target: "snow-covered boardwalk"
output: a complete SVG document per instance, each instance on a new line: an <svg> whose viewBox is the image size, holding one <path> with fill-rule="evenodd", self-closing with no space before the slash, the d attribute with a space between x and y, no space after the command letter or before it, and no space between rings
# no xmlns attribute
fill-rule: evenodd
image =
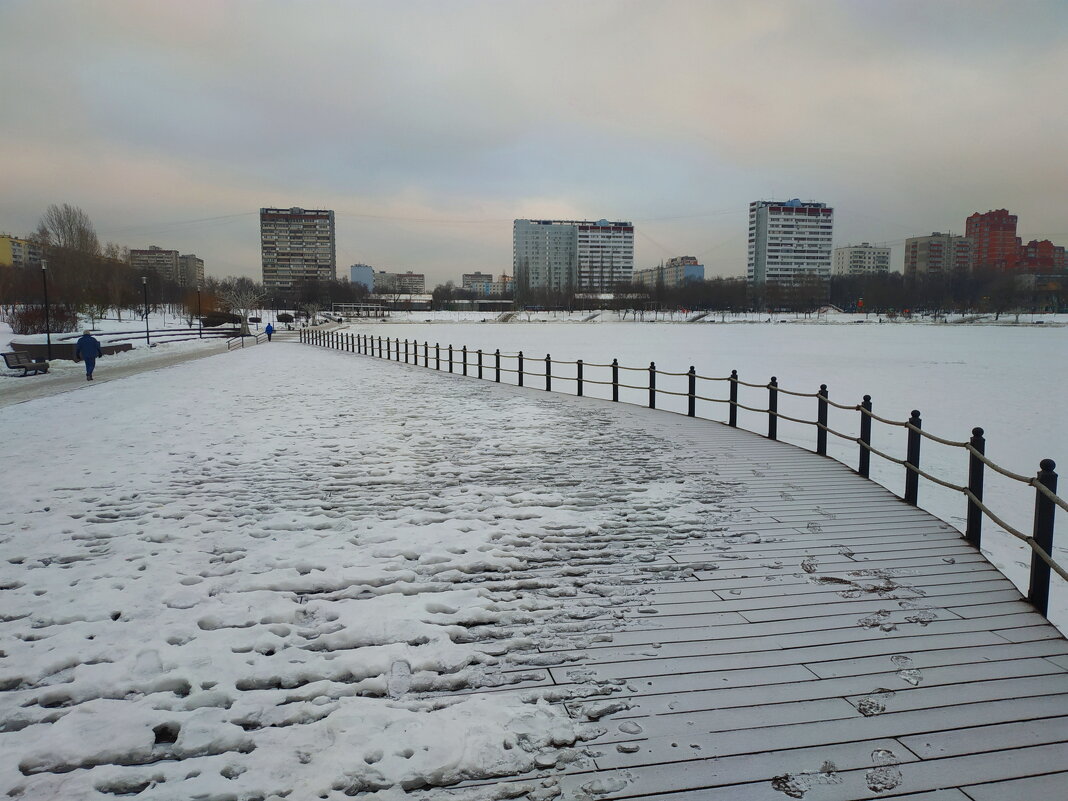
<svg viewBox="0 0 1068 801"><path fill-rule="evenodd" d="M849 800L890 797L929 801L1024 801L1060 798L1068 778L1068 642L953 530L834 462L725 426L648 410L500 385L278 341L2 408L0 425L29 435L6 441L0 510L0 794L24 799L462 799Z"/></svg>

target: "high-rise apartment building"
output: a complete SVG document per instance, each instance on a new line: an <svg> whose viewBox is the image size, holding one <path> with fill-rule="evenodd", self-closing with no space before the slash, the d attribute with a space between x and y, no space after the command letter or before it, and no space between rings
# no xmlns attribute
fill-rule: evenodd
<svg viewBox="0 0 1068 801"><path fill-rule="evenodd" d="M175 250L164 249L152 244L148 249L130 249L129 254L129 263L136 272L153 271L163 279L175 282L179 281L180 268L179 263L179 252Z"/></svg>
<svg viewBox="0 0 1068 801"><path fill-rule="evenodd" d="M0 266L31 267L40 267L42 259L45 255L41 247L31 240L16 237L6 234L0 234Z"/></svg>
<svg viewBox="0 0 1068 801"><path fill-rule="evenodd" d="M865 242L860 245L854 245L835 248L833 252L832 274L836 276L861 276L884 275L888 274L890 270L890 259L891 249L887 247L877 247Z"/></svg>
<svg viewBox="0 0 1068 801"><path fill-rule="evenodd" d="M384 271L374 272L373 283L374 292L378 293L387 292L398 292L408 294L425 294L425 275L409 271L405 273L392 273Z"/></svg>
<svg viewBox="0 0 1068 801"><path fill-rule="evenodd" d="M698 263L696 257L690 256L681 256L672 258L663 264L657 267L635 271L633 274L632 283L643 287L654 288L658 285L668 288L678 287L689 281L704 281L704 266Z"/></svg>
<svg viewBox="0 0 1068 801"><path fill-rule="evenodd" d="M749 205L748 265L747 271L750 284L780 283L795 284L807 278L830 279L834 210L823 202L803 202L797 198L786 201L756 201Z"/></svg>
<svg viewBox="0 0 1068 801"><path fill-rule="evenodd" d="M266 290L287 290L305 281L331 281L336 279L336 253L334 212L330 210L307 210L297 207L287 209L275 208L260 208L262 269L263 283Z"/></svg>
<svg viewBox="0 0 1068 801"><path fill-rule="evenodd" d="M179 285L186 287L194 287L203 283L204 279L204 261L193 254L184 254L179 257Z"/></svg>
<svg viewBox="0 0 1068 801"><path fill-rule="evenodd" d="M972 266L973 243L969 238L946 233L934 232L929 236L906 238L903 270L905 277L930 277L968 272Z"/></svg>
<svg viewBox="0 0 1068 801"><path fill-rule="evenodd" d="M462 274L461 285L462 289L474 292L480 296L486 296L490 294L490 288L495 280L494 275L475 271L477 272L466 274Z"/></svg>
<svg viewBox="0 0 1068 801"><path fill-rule="evenodd" d="M513 221L513 268L518 293L535 288L562 291L611 292L616 285L630 283L633 271L634 250L633 246L634 228L630 221L523 220Z"/></svg>
<svg viewBox="0 0 1068 801"><path fill-rule="evenodd" d="M979 270L1013 270L1019 260L1022 243L1017 234L1017 216L1010 214L1005 208L981 213L976 212L967 218L965 234L972 241L974 267Z"/></svg>
<svg viewBox="0 0 1068 801"><path fill-rule="evenodd" d="M1049 240L1032 240L1025 245L1021 247L1018 267L1021 272L1036 274L1062 272L1068 267L1068 261L1065 247L1055 245Z"/></svg>

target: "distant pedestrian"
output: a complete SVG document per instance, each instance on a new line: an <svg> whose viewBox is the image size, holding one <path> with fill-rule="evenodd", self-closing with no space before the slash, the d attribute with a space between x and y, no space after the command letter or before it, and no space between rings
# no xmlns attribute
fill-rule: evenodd
<svg viewBox="0 0 1068 801"><path fill-rule="evenodd" d="M99 341L92 336L90 330L85 330L82 337L77 340L75 355L77 360L84 360L87 380L92 382L96 359L103 355Z"/></svg>
<svg viewBox="0 0 1068 801"><path fill-rule="evenodd" d="M269 322L264 329L267 336L269 342L271 341L274 330L273 326Z"/></svg>

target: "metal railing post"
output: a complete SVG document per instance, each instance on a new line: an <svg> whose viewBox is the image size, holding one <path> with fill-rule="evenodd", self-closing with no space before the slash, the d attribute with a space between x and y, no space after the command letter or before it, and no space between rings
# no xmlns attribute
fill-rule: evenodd
<svg viewBox="0 0 1068 801"><path fill-rule="evenodd" d="M435 343L435 369L440 371L441 354L440 349L440 343Z"/></svg>
<svg viewBox="0 0 1068 801"><path fill-rule="evenodd" d="M654 362L650 362L649 371L649 401L648 405L651 410L655 408L656 376L656 368Z"/></svg>
<svg viewBox="0 0 1068 801"><path fill-rule="evenodd" d="M386 341L386 360L392 360L392 344L391 340L387 336Z"/></svg>
<svg viewBox="0 0 1068 801"><path fill-rule="evenodd" d="M769 394L768 409L768 439L777 440L777 418L778 396L778 389L777 378L773 376L768 385Z"/></svg>
<svg viewBox="0 0 1068 801"><path fill-rule="evenodd" d="M450 342L448 346L448 372L451 373L453 372L453 362L454 364L453 355L453 347Z"/></svg>
<svg viewBox="0 0 1068 801"><path fill-rule="evenodd" d="M404 343L404 361L407 365L410 359L409 354L409 342L407 338L405 338Z"/></svg>
<svg viewBox="0 0 1068 801"><path fill-rule="evenodd" d="M619 399L619 368L617 359L613 359L612 366L612 400L617 403Z"/></svg>
<svg viewBox="0 0 1068 801"><path fill-rule="evenodd" d="M732 427L737 427L738 380L737 370L732 370L729 381L730 385L729 392L729 418L728 425Z"/></svg>
<svg viewBox="0 0 1068 801"><path fill-rule="evenodd" d="M548 353L545 358L545 391L551 391L551 357Z"/></svg>
<svg viewBox="0 0 1068 801"><path fill-rule="evenodd" d="M499 349L495 349L495 382L500 383L501 379L501 358Z"/></svg>
<svg viewBox="0 0 1068 801"><path fill-rule="evenodd" d="M400 346L401 345L399 337L395 337L395 360L399 362L401 353Z"/></svg>
<svg viewBox="0 0 1068 801"><path fill-rule="evenodd" d="M522 351L518 351L518 386L522 387L524 384L524 365L523 367L524 357Z"/></svg>
<svg viewBox="0 0 1068 801"><path fill-rule="evenodd" d="M695 366L690 366L688 373L688 409L687 414L691 417L695 417L696 385L696 377Z"/></svg>
<svg viewBox="0 0 1068 801"><path fill-rule="evenodd" d="M826 429L828 421L828 390L826 384L821 384L818 394L817 427L817 454L827 456L827 431Z"/></svg>
<svg viewBox="0 0 1068 801"><path fill-rule="evenodd" d="M969 496L967 508L966 540L977 548L981 546L982 511L975 501ZM970 452L969 461L968 488L977 501L982 501L984 488L984 463L976 454ZM972 431L970 445L980 454L985 454L985 440L983 428L975 427Z"/></svg>
<svg viewBox="0 0 1068 801"><path fill-rule="evenodd" d="M864 395L861 405L861 417L860 421L858 474L865 478L869 478L871 453L867 446L871 445L871 434L872 420L869 414L872 410L872 403L870 395Z"/></svg>
<svg viewBox="0 0 1068 801"><path fill-rule="evenodd" d="M483 380L483 353L481 348L477 350L478 374L478 378Z"/></svg>
<svg viewBox="0 0 1068 801"><path fill-rule="evenodd" d="M918 505L918 489L919 475L913 468L919 468L920 461L921 434L917 431L909 428L906 461L906 475L904 500L914 506ZM917 429L923 428L919 410L913 410L908 424Z"/></svg>
<svg viewBox="0 0 1068 801"><path fill-rule="evenodd" d="M429 369L429 348L428 341L424 340L424 367Z"/></svg>
<svg viewBox="0 0 1068 801"><path fill-rule="evenodd" d="M462 357L463 361L462 374L467 377L468 374L468 359L467 348L465 344L462 348Z"/></svg>
<svg viewBox="0 0 1068 801"><path fill-rule="evenodd" d="M577 362L577 396L583 396L583 360L579 359Z"/></svg>
<svg viewBox="0 0 1068 801"><path fill-rule="evenodd" d="M1055 514L1055 502L1046 496L1036 486L1036 497L1033 530L1033 538L1037 546L1052 557L1053 551L1053 537ZM1028 599L1042 615L1047 616L1049 601L1050 565L1033 550L1031 559L1030 578ZM1058 476L1055 471L1056 463L1050 459L1045 459L1041 461L1036 481L1052 493L1056 493Z"/></svg>

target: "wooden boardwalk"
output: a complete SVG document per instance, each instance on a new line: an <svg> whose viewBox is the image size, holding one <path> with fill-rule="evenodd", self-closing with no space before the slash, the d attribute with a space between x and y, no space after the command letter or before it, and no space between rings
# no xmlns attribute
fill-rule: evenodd
<svg viewBox="0 0 1068 801"><path fill-rule="evenodd" d="M844 801L889 797L919 801L1043 801L1068 798L1068 641L1024 600L1019 591L953 529L831 460L742 431L660 414L658 425L683 429L717 456L709 472L736 485L732 521L700 545L681 544L662 558L693 567L692 578L645 582L650 594L623 611L623 622L611 640L558 656L574 660L546 670L545 681L564 686L579 679L613 685L613 712L598 719L608 731L590 744L591 757L562 768L558 777L563 799L655 799L659 801ZM590 718L589 700L574 700L567 707L575 717Z"/></svg>

